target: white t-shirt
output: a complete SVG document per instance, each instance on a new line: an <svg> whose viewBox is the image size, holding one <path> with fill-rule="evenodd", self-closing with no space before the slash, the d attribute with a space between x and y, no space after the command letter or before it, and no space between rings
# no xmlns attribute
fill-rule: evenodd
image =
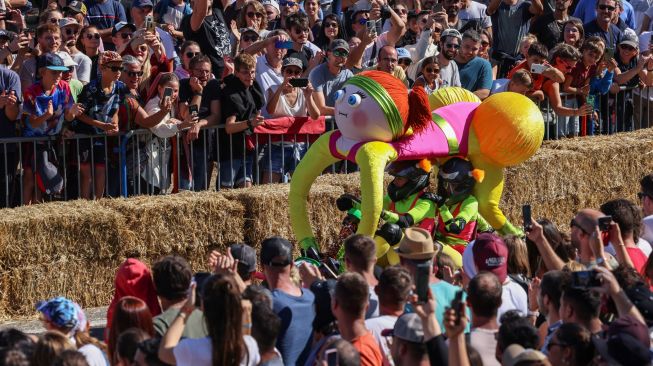
<svg viewBox="0 0 653 366"><path fill-rule="evenodd" d="M175 29L179 30L181 26L181 22L184 16L183 12L186 5L183 1L182 4L173 6L168 6L165 13L162 17L163 23L175 25L174 26ZM173 5L172 3L169 5Z"/></svg>
<svg viewBox="0 0 653 366"><path fill-rule="evenodd" d="M508 276L502 287L502 303L498 310L497 319L499 320L504 313L513 310L518 310L525 317L528 313L528 299L527 294L523 288L517 283L512 281Z"/></svg>
<svg viewBox="0 0 653 366"><path fill-rule="evenodd" d="M278 102L272 114L269 116L273 118L278 117L288 117L292 116L297 117L303 117L307 116L307 105L304 93L303 93L302 89L297 89L297 97L294 105L291 105L286 98L286 97L282 92L278 99ZM275 85L268 89L267 98L270 99L281 85Z"/></svg>
<svg viewBox="0 0 653 366"><path fill-rule="evenodd" d="M70 56L77 65L75 69L77 79L86 84L86 83L90 82L90 78L92 67L92 61L88 56L81 52L78 52Z"/></svg>
<svg viewBox="0 0 653 366"><path fill-rule="evenodd" d="M195 339L182 339L178 345L173 350L177 366L212 366L212 349L210 337ZM260 362L260 358L258 346L255 340L250 335L245 335L244 339L248 355L244 355L240 363L241 366L256 366Z"/></svg>
<svg viewBox="0 0 653 366"><path fill-rule="evenodd" d="M387 37L389 32L383 32L377 37L376 41L368 45L365 50L363 54L362 63L363 68L364 68L376 65L378 56L380 51L382 47L386 46L388 44ZM369 64L369 62L372 57L375 59L372 61L372 65ZM374 53L374 47L376 44L376 50Z"/></svg>
<svg viewBox="0 0 653 366"><path fill-rule="evenodd" d="M391 315L385 315L374 318L368 319L364 322L366 327L372 333L378 344L382 352L383 358L383 365L386 366L391 365L386 355L390 355L390 346L392 342L392 337L383 337L381 334L383 330L388 329L393 329L398 317Z"/></svg>
<svg viewBox="0 0 653 366"><path fill-rule="evenodd" d="M175 43L172 37L169 33L162 29L156 26L156 30L160 38L162 44L164 48L166 57L169 61L177 57L175 49Z"/></svg>
<svg viewBox="0 0 653 366"><path fill-rule="evenodd" d="M90 344L80 347L77 351L83 354L89 366L109 366L107 359L102 351L97 346Z"/></svg>
<svg viewBox="0 0 653 366"><path fill-rule="evenodd" d="M643 239L650 243L653 242L653 215L651 215L643 218L642 222L643 226L643 230L641 235L641 239ZM644 249L640 247L644 252L648 257L651 253L649 252L647 253Z"/></svg>
<svg viewBox="0 0 653 366"><path fill-rule="evenodd" d="M174 113L174 109L173 108L156 126L149 128L157 137L164 138L168 138L174 136L178 131L177 124L170 121L171 117ZM148 101L145 107L145 110L149 116L150 115L157 113L161 110L160 105L160 99L158 95Z"/></svg>
<svg viewBox="0 0 653 366"><path fill-rule="evenodd" d="M461 9L458 13L458 18L463 25L469 22L474 20L478 21L483 29L492 27L491 17L486 14L487 6L478 2L474 1L469 1L469 6L465 9Z"/></svg>
<svg viewBox="0 0 653 366"><path fill-rule="evenodd" d="M283 82L284 78L280 71L278 72L273 68L270 65L267 60L265 55L257 56L256 73L256 80L262 90L265 91L272 89L273 87L281 85ZM262 108L262 115L266 118L270 117L267 112L267 108ZM267 105L267 100L268 96L267 92L264 92L264 105Z"/></svg>
<svg viewBox="0 0 653 366"><path fill-rule="evenodd" d="M497 341L495 337L498 332L498 329L494 330L479 328L473 328L470 333L470 343L480 355L484 366L498 366L502 365L495 359L495 352Z"/></svg>

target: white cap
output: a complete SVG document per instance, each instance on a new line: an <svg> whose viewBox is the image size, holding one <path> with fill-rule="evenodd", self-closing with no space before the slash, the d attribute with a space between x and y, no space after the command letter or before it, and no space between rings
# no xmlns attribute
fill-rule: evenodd
<svg viewBox="0 0 653 366"><path fill-rule="evenodd" d="M67 52L60 51L60 52L55 53L63 60L64 66L68 67L72 66L76 67L78 66L77 64Z"/></svg>

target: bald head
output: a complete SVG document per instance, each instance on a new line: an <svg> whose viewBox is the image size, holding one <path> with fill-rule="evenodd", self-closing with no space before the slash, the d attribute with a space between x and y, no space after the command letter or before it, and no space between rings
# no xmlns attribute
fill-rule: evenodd
<svg viewBox="0 0 653 366"><path fill-rule="evenodd" d="M391 46L385 46L380 49L378 57L378 63L377 70L389 73L393 73L395 68L398 64L398 56L395 47Z"/></svg>
<svg viewBox="0 0 653 366"><path fill-rule="evenodd" d="M581 209L576 215L576 221L578 225L582 227L583 230L587 233L592 233L595 229L598 224L598 219L606 215L601 212L593 209Z"/></svg>
<svg viewBox="0 0 653 366"><path fill-rule="evenodd" d="M474 277L470 282L468 288L468 300L474 315L484 317L492 317L497 315L497 312L502 302L502 285L497 276L490 272L481 272Z"/></svg>

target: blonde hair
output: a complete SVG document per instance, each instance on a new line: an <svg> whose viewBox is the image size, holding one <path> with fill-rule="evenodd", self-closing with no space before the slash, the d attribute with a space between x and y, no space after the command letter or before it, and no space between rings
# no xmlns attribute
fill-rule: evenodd
<svg viewBox="0 0 653 366"><path fill-rule="evenodd" d="M520 43L521 44L527 41L529 41L531 44L537 42L538 40L536 36L533 34L529 33L527 34L521 38Z"/></svg>
<svg viewBox="0 0 653 366"><path fill-rule="evenodd" d="M519 237L515 235L509 235L504 237L504 242L508 249L507 269L509 274L522 274L527 277L531 278L531 271L529 267L527 247L524 241Z"/></svg>

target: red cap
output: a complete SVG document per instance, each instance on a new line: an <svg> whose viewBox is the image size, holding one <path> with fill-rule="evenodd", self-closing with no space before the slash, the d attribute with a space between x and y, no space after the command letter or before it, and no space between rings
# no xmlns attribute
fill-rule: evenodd
<svg viewBox="0 0 653 366"><path fill-rule="evenodd" d="M502 284L507 279L507 269L508 249L501 237L491 233L481 233L476 239L473 246L474 261L478 271L488 271L494 273L499 279Z"/></svg>

